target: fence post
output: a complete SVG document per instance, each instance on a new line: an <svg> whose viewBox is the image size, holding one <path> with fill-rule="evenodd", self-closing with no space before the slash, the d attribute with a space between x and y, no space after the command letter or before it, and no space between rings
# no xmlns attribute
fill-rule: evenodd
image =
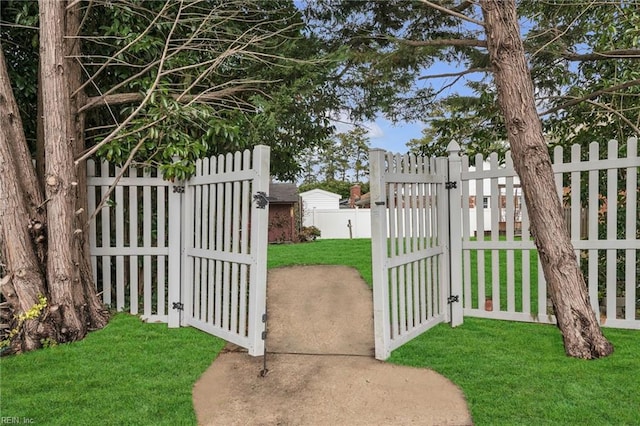
<svg viewBox="0 0 640 426"><path fill-rule="evenodd" d="M376 359L385 360L390 356L390 332L389 321L385 314L389 309L388 276L386 267L387 257L387 200L385 174L385 151L381 149L373 149L369 151L370 171L371 215L371 239L372 261L374 322L375 354Z"/></svg>
<svg viewBox="0 0 640 426"><path fill-rule="evenodd" d="M182 198L181 194L184 189L183 183L177 182L169 186L168 204L168 211L170 215L168 222L168 328L175 328L180 326L180 315L181 311L175 303L181 303L181 271L182 244L181 237L182 215Z"/></svg>
<svg viewBox="0 0 640 426"><path fill-rule="evenodd" d="M462 258L462 236L461 232L462 222L462 216L461 191L462 187L461 176L461 168L460 145L455 141L451 141L447 147L448 157L448 185L449 231L449 237L450 295L449 302L451 307L450 316L450 322L452 327L462 324L463 320Z"/></svg>
<svg viewBox="0 0 640 426"><path fill-rule="evenodd" d="M258 208L253 202L253 197L252 202L250 225L251 256L254 263L250 271L249 313L248 336L250 341L248 351L251 356L264 356L265 349L263 330L266 331L266 291L267 269L268 231L268 208ZM262 145L256 145L253 150L253 169L255 173L252 188L252 197L262 192L268 196L270 177L270 147Z"/></svg>

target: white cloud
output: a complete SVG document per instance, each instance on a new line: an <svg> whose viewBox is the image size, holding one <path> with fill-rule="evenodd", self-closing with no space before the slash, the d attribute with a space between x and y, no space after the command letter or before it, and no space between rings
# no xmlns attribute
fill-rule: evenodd
<svg viewBox="0 0 640 426"><path fill-rule="evenodd" d="M366 136L370 138L380 138L384 137L384 132L382 128L375 122L367 122L362 124L362 125L366 130L367 128L367 132Z"/></svg>
<svg viewBox="0 0 640 426"><path fill-rule="evenodd" d="M332 122L336 128L337 133L344 133L348 132L354 128L358 124L367 130L367 132L365 136L372 139L377 138L381 138L385 136L385 134L382 128L378 123L370 121L361 123L355 123L351 121L346 111L340 111L335 115L335 119L332 120Z"/></svg>

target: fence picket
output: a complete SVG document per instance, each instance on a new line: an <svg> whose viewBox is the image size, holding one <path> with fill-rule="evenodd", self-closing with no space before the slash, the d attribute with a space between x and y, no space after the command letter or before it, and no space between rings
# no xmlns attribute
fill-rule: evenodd
<svg viewBox="0 0 640 426"><path fill-rule="evenodd" d="M223 252L231 252L232 218L232 182L225 182L224 187L224 208L223 247ZM222 327L225 331L230 329L230 315L232 299L231 290L231 274L230 276L231 264L225 260L223 267L223 287L222 310ZM231 154L227 154L225 158L225 172L230 174L233 170L233 163Z"/></svg>
<svg viewBox="0 0 640 426"><path fill-rule="evenodd" d="M491 177L491 194L490 198L491 212L491 241L494 243L499 241L500 195L501 192L498 185L498 177ZM501 311L500 278L500 272L499 251L495 249L491 249L491 269L492 291L492 310ZM498 163L498 157L496 153L492 153L489 157L490 170L496 170L499 168Z"/></svg>
<svg viewBox="0 0 640 426"><path fill-rule="evenodd" d="M103 255L102 258L103 289L102 287L103 300L106 305L111 305L111 255ZM108 202L101 210L102 247L111 247L111 217L110 213L111 209ZM109 177L109 165L106 163L101 163L101 177ZM109 189L108 185L101 185L100 200L107 196Z"/></svg>
<svg viewBox="0 0 640 426"><path fill-rule="evenodd" d="M115 243L117 248L122 248L124 245L124 209L123 188L119 186L115 188L115 203L114 207L115 213ZM116 309L121 312L124 308L124 257L120 255L115 255L116 277ZM116 166L115 171L116 176L120 174L121 169Z"/></svg>
<svg viewBox="0 0 640 426"><path fill-rule="evenodd" d="M138 247L138 219L137 188L136 186L129 186L129 247L134 248ZM138 258L135 254L129 257L129 286L130 308L130 312L135 315L138 314Z"/></svg>
<svg viewBox="0 0 640 426"><path fill-rule="evenodd" d="M233 181L233 193L232 206L232 223L231 230L232 234L231 239L231 246L230 251L234 253L239 253L240 222L241 214L240 181ZM231 266L231 277L232 287L231 292L232 296L231 311L231 319L230 323L231 329L234 333L238 333L238 322L240 313L239 308L239 264L233 263ZM242 157L240 152L234 153L234 170L242 170Z"/></svg>
<svg viewBox="0 0 640 426"><path fill-rule="evenodd" d="M156 284L157 300L157 315L163 317L167 315L166 308L166 288L167 284L166 269L166 257L162 255L157 255L157 262ZM156 208L157 216L156 230L157 238L156 247L167 247L166 234L166 207L167 203L166 198L166 187L156 187L157 195L157 204Z"/></svg>
<svg viewBox="0 0 640 426"><path fill-rule="evenodd" d="M522 275L522 312L531 312L531 284L530 257L530 250L526 249L522 251L521 265ZM521 241L530 241L530 234L528 213L525 202L521 202L522 219L521 226Z"/></svg>
<svg viewBox="0 0 640 426"><path fill-rule="evenodd" d="M626 169L626 190L625 194L626 198L625 237L629 240L637 239L637 224L639 211L637 203L637 193L638 191L637 182L638 167L630 167ZM634 283L634 277L637 281L640 274L637 264L637 254L635 249L627 249L625 252L625 283ZM627 284L625 294L625 319L632 321L636 319L636 304L637 286ZM629 138L627 142L627 158L632 159L637 157L637 138Z"/></svg>
<svg viewBox="0 0 640 426"><path fill-rule="evenodd" d="M88 216L91 217L95 211L97 205L96 200L96 188L88 182L87 184L87 190ZM89 221L89 240L90 248L94 249L97 245L96 219ZM97 256L91 256L91 262L94 285L98 286L98 279ZM87 162L87 171L88 181L94 176L96 176L95 161L90 158Z"/></svg>
<svg viewBox="0 0 640 426"><path fill-rule="evenodd" d="M593 242L599 240L598 231L598 221L594 218L598 218L599 212L599 170L589 170L588 183L588 215L589 219L588 230L588 239ZM599 313L598 286L598 250L591 248L588 252L588 285L591 304L594 310ZM589 161L591 162L599 160L599 144L593 141L589 146ZM598 319L601 316L597 315Z"/></svg>
<svg viewBox="0 0 640 426"><path fill-rule="evenodd" d="M610 167L607 171L607 209L606 218L607 222L606 229L606 236L608 240L617 240L617 210L618 188L617 170ZM614 249L607 249L606 252L606 296L607 300L606 307L606 311L607 319L616 319L617 285L617 276L616 265L617 251ZM609 160L617 159L618 153L618 143L614 139L608 142L608 152L607 156Z"/></svg>
<svg viewBox="0 0 640 426"><path fill-rule="evenodd" d="M484 179L480 176L484 169L484 161L481 154L475 155L475 162L476 172L480 173L475 181L476 197L476 241L485 241L485 220L484 215L485 211L484 204ZM477 277L478 309L482 310L486 310L486 301L487 299L485 289L485 250L476 250Z"/></svg>
<svg viewBox="0 0 640 426"><path fill-rule="evenodd" d="M505 206L505 227L506 241L514 241L515 216L514 199L517 195L514 189L514 179L512 175L505 178L505 194L504 198ZM507 286L507 312L516 312L515 301L515 271L514 250L506 250L506 264ZM510 152L508 152L505 159L505 168L509 169L513 169L513 164Z"/></svg>

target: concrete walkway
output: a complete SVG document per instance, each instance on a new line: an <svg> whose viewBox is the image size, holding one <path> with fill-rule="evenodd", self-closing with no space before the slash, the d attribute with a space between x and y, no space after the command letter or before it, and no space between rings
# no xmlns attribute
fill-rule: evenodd
<svg viewBox="0 0 640 426"><path fill-rule="evenodd" d="M355 269L341 266L306 266L271 269L268 276L268 297L267 376L260 377L264 359L251 357L230 345L213 363L194 386L193 399L199 425L470 425L472 421L462 393L453 383L431 370L397 366L377 361L373 357L374 345L371 291Z"/></svg>

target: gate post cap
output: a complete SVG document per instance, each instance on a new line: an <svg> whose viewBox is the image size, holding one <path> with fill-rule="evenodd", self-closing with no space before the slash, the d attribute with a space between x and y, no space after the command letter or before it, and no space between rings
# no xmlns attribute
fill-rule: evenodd
<svg viewBox="0 0 640 426"><path fill-rule="evenodd" d="M460 146L455 140L452 140L447 146L446 150L450 155L459 153L461 151L461 147Z"/></svg>

